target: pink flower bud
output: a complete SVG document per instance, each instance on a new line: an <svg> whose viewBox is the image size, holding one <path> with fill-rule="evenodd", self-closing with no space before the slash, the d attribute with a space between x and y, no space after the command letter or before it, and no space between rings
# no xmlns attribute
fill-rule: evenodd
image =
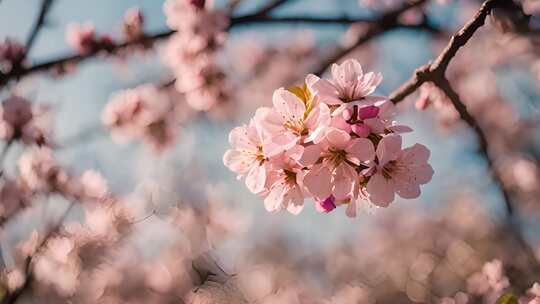
<svg viewBox="0 0 540 304"><path fill-rule="evenodd" d="M379 112L379 107L378 107L374 105L368 105L370 106L366 106L359 108L358 112L358 116L361 120L373 118L377 117L377 116Z"/></svg>
<svg viewBox="0 0 540 304"><path fill-rule="evenodd" d="M371 132L371 130L367 125L360 123L352 126L351 128L354 133L360 137L364 138L368 136Z"/></svg>
<svg viewBox="0 0 540 304"><path fill-rule="evenodd" d="M328 213L334 209L336 208L335 201L335 197L332 195L331 195L323 201L319 201L317 204L317 209L319 212L323 212Z"/></svg>

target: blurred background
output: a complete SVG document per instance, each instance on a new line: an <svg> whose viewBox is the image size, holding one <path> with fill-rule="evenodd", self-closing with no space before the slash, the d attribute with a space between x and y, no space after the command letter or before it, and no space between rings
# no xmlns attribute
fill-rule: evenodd
<svg viewBox="0 0 540 304"><path fill-rule="evenodd" d="M529 287L540 280L538 268L540 255L538 110L540 74L537 21L533 15L540 4L533 0L516 2L521 11L503 7L494 12L450 64L447 76L486 133L495 162L491 169L478 149L477 135L463 123L444 94L422 87L400 104L397 120L412 127L415 132L404 135L405 147L420 142L431 149L430 163L436 171L431 182L422 187L422 196L413 200L397 199L391 206L348 218L341 209L320 214L309 203L299 216L283 212L271 214L264 209L263 199L251 193L223 164L223 153L230 148L227 136L233 127L246 123L258 107L271 105L272 92L279 87L301 84L306 74L325 70L328 59L356 58L366 70L382 72L384 79L375 94L388 96L409 78L416 68L438 56L452 34L476 14L481 1L429 1L402 12L396 20L401 25L385 30L364 42L357 41L386 13L409 3L405 1L292 0L279 2L264 18L371 20L375 22L312 22L308 21L232 22L219 46L210 52L227 83L224 97L204 109L193 105L169 83L176 75L170 63L172 37L163 8L165 0L90 1L54 0L50 7L21 69L80 54L85 60L69 62L57 70L45 69L2 81L0 96L6 100L15 94L47 109L47 141L57 162L72 179L91 169L101 174L109 192L128 218L119 228L100 219L99 203L69 205L73 199L55 190L26 200L22 211L10 214L3 208L2 241L4 300L23 287L19 302L46 303L187 303L199 301L188 293L204 279L178 274L192 271L188 262L207 250L233 282L249 303L437 303L443 301L450 303L494 303L500 296L530 297ZM157 150L138 138L119 143L103 121L103 111L117 92L150 83L159 87L176 106L172 144ZM0 40L26 41L42 9L42 0L1 0L0 5ZM109 51L108 41L82 53L66 40L66 27L91 22L97 35L109 35L113 46L131 40L133 45L120 52ZM233 18L255 15L271 0L216 1L205 10L226 11ZM3 177L15 180L22 173L20 156L36 147L16 140L5 140L10 143L3 160ZM21 245L46 236L48 224L61 217L65 208L71 208L64 225L41 252L36 244L33 253L21 253ZM145 38L167 33L166 37L142 39L125 36L125 12L136 6L144 17L142 31ZM90 221L92 229L104 229L91 247L106 261L87 263L84 256L89 237L80 245L80 233ZM33 286L26 287L26 256L41 256L31 263L37 267ZM514 212L509 216L500 185L491 177L494 170L511 196ZM114 229L114 234L130 233L123 240L105 244ZM199 303L241 303L245 300L211 300ZM104 287L89 283L99 277ZM421 98L429 100L427 105L418 105Z"/></svg>

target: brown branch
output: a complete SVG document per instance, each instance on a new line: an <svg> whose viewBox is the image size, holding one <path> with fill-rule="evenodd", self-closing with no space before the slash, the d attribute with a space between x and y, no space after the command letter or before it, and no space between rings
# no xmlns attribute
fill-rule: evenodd
<svg viewBox="0 0 540 304"><path fill-rule="evenodd" d="M415 71L410 79L397 90L390 95L390 98L395 104L401 101L411 94L425 82L444 78L446 70L450 62L456 55L459 49L466 44L477 30L484 25L486 17L497 4L506 1L504 0L486 0L482 5L480 9L472 19L460 30L452 37L446 47L433 63L429 63L419 68Z"/></svg>
<svg viewBox="0 0 540 304"><path fill-rule="evenodd" d="M155 41L168 37L174 33L171 29L151 35L143 36L142 38L138 39L115 44L100 47L87 54L78 54L63 56L43 62L35 64L29 67L18 67L13 69L10 73L6 74L0 73L0 88L12 79L18 79L33 73L45 71L56 67L60 67L69 63L72 64L78 63L94 57L105 52L109 54L114 54L126 48L138 45L146 45Z"/></svg>
<svg viewBox="0 0 540 304"><path fill-rule="evenodd" d="M27 39L25 46L25 54L27 55L30 51L39 32L45 23L45 19L54 1L55 0L42 0L42 2L37 20L35 24L33 26Z"/></svg>
<svg viewBox="0 0 540 304"><path fill-rule="evenodd" d="M268 13L272 10L287 2L289 0L276 0L264 7L259 11L253 14L232 18L229 29L239 25L252 24L298 23L323 24L350 24L364 22L371 24L372 31L368 34L375 37L379 32L383 32L392 27L391 23L395 23L398 16L407 9L419 5L427 0L419 0L372 20L368 19L348 18L327 18L300 16L284 17L269 17ZM87 54L77 54L65 55L42 62L37 63L27 67L19 65L15 66L13 70L6 74L0 73L0 89L11 80L18 79L35 73L42 72L55 68L61 67L67 64L76 64L95 57L102 54L115 54L122 50L133 46L142 45L147 45L154 42L171 36L174 32L173 30L164 30L164 31L144 36L139 39L108 45L104 45L99 47ZM403 27L420 29L432 32L440 32L438 29L426 23L419 25L410 25L396 24L395 27ZM363 40L367 41L373 37L366 37Z"/></svg>
<svg viewBox="0 0 540 304"><path fill-rule="evenodd" d="M485 158L493 179L501 191L506 208L508 214L513 214L513 209L511 199L511 190L507 188L503 181L503 179L498 170L495 169L495 159L489 151L489 144L485 133L474 117L470 114L465 105L461 100L458 94L451 86L449 82L446 78L439 78L434 80L434 84L443 91L450 100L454 108L459 114L460 118L474 131L477 136L479 147L479 153Z"/></svg>
<svg viewBox="0 0 540 304"><path fill-rule="evenodd" d="M478 138L480 154L486 159L488 167L495 182L501 190L508 215L513 213L510 191L506 187L501 177L495 167L495 161L489 150L489 144L485 133L474 117L469 113L465 105L461 100L457 92L453 89L445 76L446 71L450 62L456 55L459 49L467 43L478 29L484 25L486 17L490 14L491 10L497 5L504 2L504 0L486 0L473 18L460 30L451 39L446 47L433 63L429 63L417 69L408 81L390 95L390 98L394 103L398 103L417 90L424 82L432 82L447 95L456 111L459 113L461 119L474 131Z"/></svg>

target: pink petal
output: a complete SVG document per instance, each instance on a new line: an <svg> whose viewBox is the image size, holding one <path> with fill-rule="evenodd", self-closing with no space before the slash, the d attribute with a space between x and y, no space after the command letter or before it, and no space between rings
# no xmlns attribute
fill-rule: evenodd
<svg viewBox="0 0 540 304"><path fill-rule="evenodd" d="M253 146L253 143L249 140L248 133L248 128L246 125L242 125L244 126L237 127L231 130L229 134L229 141L231 145L235 148L240 149L253 150L257 149Z"/></svg>
<svg viewBox="0 0 540 304"><path fill-rule="evenodd" d="M346 132L342 130L340 130L336 128L332 128L326 133L326 137L325 137L329 145L333 148L339 149L341 150L346 148L348 143L350 139L350 135Z"/></svg>
<svg viewBox="0 0 540 304"><path fill-rule="evenodd" d="M416 144L412 146L404 149L403 149L401 157L403 161L410 163L420 164L425 163L427 162L430 156L430 150L425 146L421 144Z"/></svg>
<svg viewBox="0 0 540 304"><path fill-rule="evenodd" d="M364 138L368 136L371 132L371 130L367 125L360 123L351 126L352 131L358 136L362 138Z"/></svg>
<svg viewBox="0 0 540 304"><path fill-rule="evenodd" d="M378 144L376 154L379 161L379 166L383 166L389 162L389 161L396 160L398 156L401 151L401 145L402 141L401 136L392 134L384 137Z"/></svg>
<svg viewBox="0 0 540 304"><path fill-rule="evenodd" d="M387 207L394 199L394 187L393 183L391 179L387 179L379 172L370 177L366 189L367 193L368 191L370 201L376 205L382 207Z"/></svg>
<svg viewBox="0 0 540 304"><path fill-rule="evenodd" d="M315 84L320 80L320 77L317 76L313 74L308 74L306 77L305 82L309 89L312 89Z"/></svg>
<svg viewBox="0 0 540 304"><path fill-rule="evenodd" d="M419 184L425 184L429 182L432 178L434 171L430 164L423 164L425 165L421 165L414 168L415 181Z"/></svg>
<svg viewBox="0 0 540 304"><path fill-rule="evenodd" d="M263 143L264 152L267 157L272 157L276 155L294 147L298 141L299 137L291 133L287 132L288 133L279 133L268 139Z"/></svg>
<svg viewBox="0 0 540 304"><path fill-rule="evenodd" d="M420 193L420 188L418 184L409 184L395 183L395 189L397 194L401 197L407 199L413 199L419 197Z"/></svg>
<svg viewBox="0 0 540 304"><path fill-rule="evenodd" d="M313 86L315 92L322 102L331 105L338 105L343 103L339 98L339 92L335 86L327 80L323 79L318 80Z"/></svg>
<svg viewBox="0 0 540 304"><path fill-rule="evenodd" d="M286 191L284 196L283 197L283 206L286 206L289 211L294 214L298 214L302 209L303 208L304 198L303 194L297 184ZM298 213L294 213L294 212L298 212Z"/></svg>
<svg viewBox="0 0 540 304"><path fill-rule="evenodd" d="M347 216L352 218L356 217L357 213L357 202L353 200L348 205L345 212Z"/></svg>
<svg viewBox="0 0 540 304"><path fill-rule="evenodd" d="M226 151L223 157L223 161L224 165L234 172L243 175L247 173L252 164L254 160L250 160L245 154L237 150L230 149Z"/></svg>
<svg viewBox="0 0 540 304"><path fill-rule="evenodd" d="M275 212L280 210L281 208L284 193L283 192L284 188L280 185L273 186L269 194L265 199L264 202L266 210L270 212Z"/></svg>
<svg viewBox="0 0 540 304"><path fill-rule="evenodd" d="M379 118L368 118L370 119L366 119L362 122L365 124L370 128L373 133L382 134L384 133L385 129L385 125L383 121Z"/></svg>
<svg viewBox="0 0 540 304"><path fill-rule="evenodd" d="M321 146L317 145L311 145L306 147L305 146L302 156L298 161L301 165L306 167L315 164L320 157L322 152Z"/></svg>
<svg viewBox="0 0 540 304"><path fill-rule="evenodd" d="M353 191L354 187L354 181L350 179L346 178L337 178L339 179L334 179L333 183L334 189L333 187L332 193L337 198L335 199L340 201L350 199L352 196Z"/></svg>
<svg viewBox="0 0 540 304"><path fill-rule="evenodd" d="M257 194L262 192L265 190L266 176L266 170L265 166L259 166L257 165L252 167L247 176L245 182L247 187L252 193Z"/></svg>
<svg viewBox="0 0 540 304"><path fill-rule="evenodd" d="M303 184L307 190L315 199L319 200L324 199L331 194L331 173L328 168L320 164L314 166L304 175L303 180Z"/></svg>
<svg viewBox="0 0 540 304"><path fill-rule="evenodd" d="M290 92L282 88L280 88L274 92L273 99L273 104L275 108L281 115L286 117L286 120L291 119L299 119L303 118L306 109L304 104L297 96Z"/></svg>
<svg viewBox="0 0 540 304"><path fill-rule="evenodd" d="M375 149L373 143L369 139L363 138L353 139L352 141L345 150L347 153L347 159L357 165L363 162L369 161L374 159L375 155Z"/></svg>

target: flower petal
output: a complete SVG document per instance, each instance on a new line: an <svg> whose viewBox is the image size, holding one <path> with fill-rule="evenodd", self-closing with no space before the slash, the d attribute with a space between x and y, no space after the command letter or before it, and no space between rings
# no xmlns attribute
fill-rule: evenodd
<svg viewBox="0 0 540 304"><path fill-rule="evenodd" d="M347 159L357 165L363 162L369 161L374 159L375 155L375 149L373 143L369 139L363 138L359 138L353 140L347 147L345 150L347 153Z"/></svg>
<svg viewBox="0 0 540 304"><path fill-rule="evenodd" d="M369 200L376 205L382 207L387 207L394 199L394 187L393 183L390 179L386 179L381 173L377 172L372 176L368 182L366 189L369 195Z"/></svg>
<svg viewBox="0 0 540 304"><path fill-rule="evenodd" d="M389 161L396 160L398 156L401 151L401 147L402 141L401 136L392 134L391 135L385 136L379 143L377 147L376 154L379 161L379 166L383 166L389 162Z"/></svg>

